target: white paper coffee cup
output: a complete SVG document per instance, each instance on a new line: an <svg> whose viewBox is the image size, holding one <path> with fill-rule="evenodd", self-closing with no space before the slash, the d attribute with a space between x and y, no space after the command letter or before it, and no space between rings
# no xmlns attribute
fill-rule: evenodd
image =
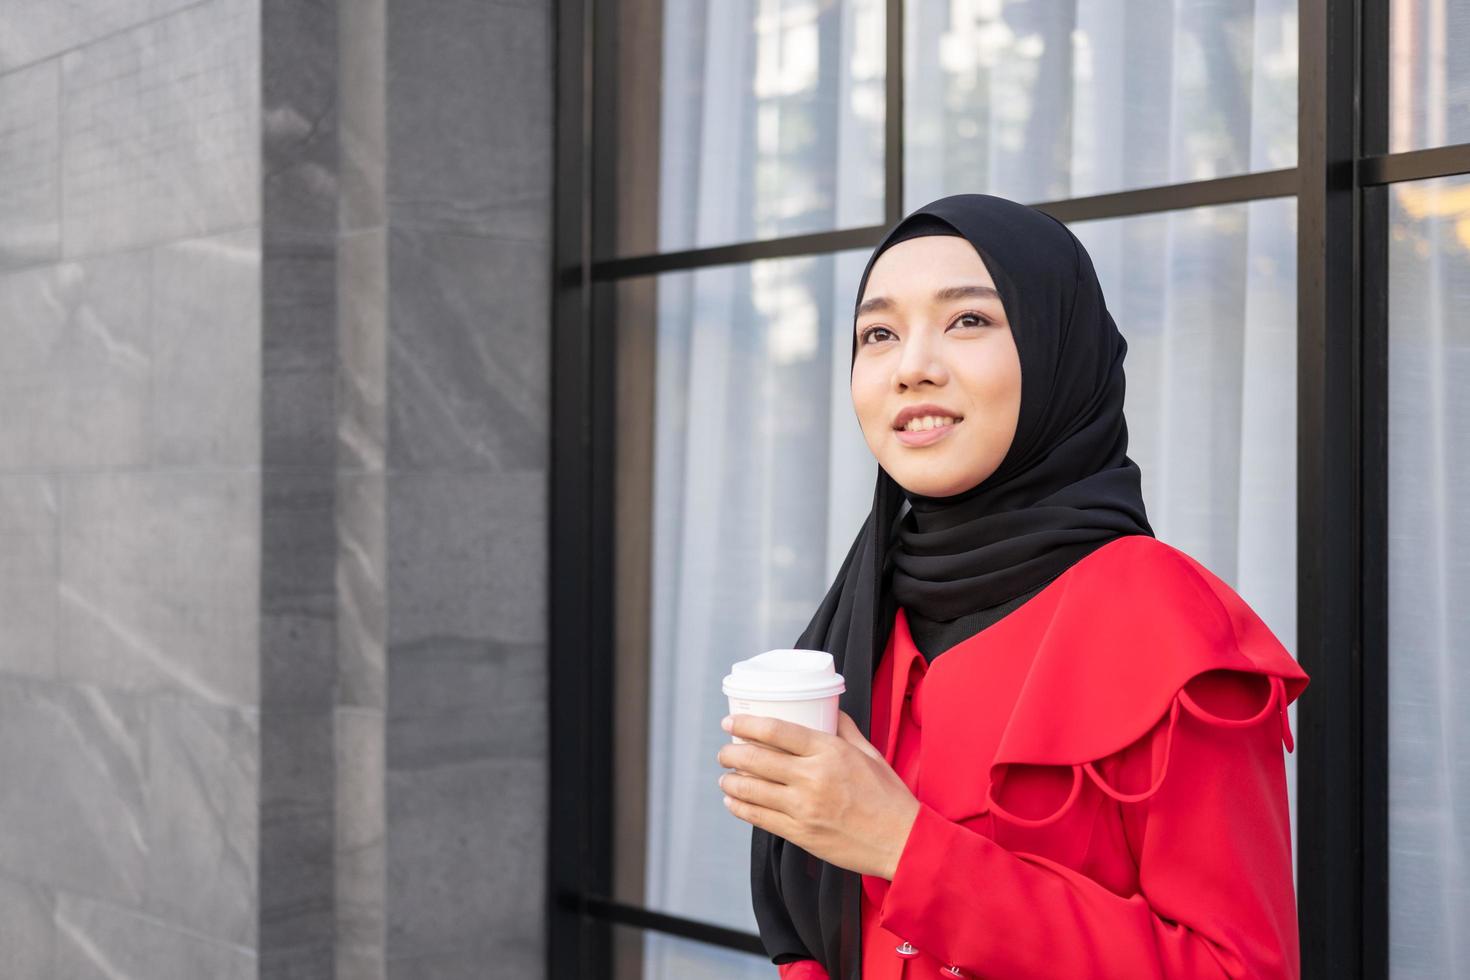
<svg viewBox="0 0 1470 980"><path fill-rule="evenodd" d="M840 695L845 689L843 676L835 672L834 661L830 652L800 649L774 649L733 664L731 672L724 677L722 688L728 699L730 713L775 717L831 734L836 734ZM732 734L732 741L738 743L746 741Z"/></svg>

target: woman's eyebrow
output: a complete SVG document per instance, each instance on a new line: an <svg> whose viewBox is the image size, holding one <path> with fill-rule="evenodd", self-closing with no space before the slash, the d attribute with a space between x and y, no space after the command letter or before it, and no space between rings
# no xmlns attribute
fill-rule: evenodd
<svg viewBox="0 0 1470 980"><path fill-rule="evenodd" d="M974 284L943 287L934 294L934 298L939 301L947 301L970 298L983 299L987 298L991 299L998 298L998 291L992 286ZM861 316L870 312L891 311L894 307L893 301L887 297L877 296L864 300L858 308L857 315Z"/></svg>

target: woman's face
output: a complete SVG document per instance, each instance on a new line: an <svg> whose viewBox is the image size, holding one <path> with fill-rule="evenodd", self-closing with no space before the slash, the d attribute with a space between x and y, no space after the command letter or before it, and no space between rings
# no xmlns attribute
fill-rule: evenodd
<svg viewBox="0 0 1470 980"><path fill-rule="evenodd" d="M947 235L929 235L906 240L884 250L871 269L856 321L857 345L851 380L852 398L866 442L882 468L910 493L941 498L967 490L992 475L1006 455L1016 431L1021 403L1021 365L1008 319L985 264L966 239ZM899 424L917 407L921 431L902 431ZM944 416L955 420L945 426L922 417Z"/></svg>

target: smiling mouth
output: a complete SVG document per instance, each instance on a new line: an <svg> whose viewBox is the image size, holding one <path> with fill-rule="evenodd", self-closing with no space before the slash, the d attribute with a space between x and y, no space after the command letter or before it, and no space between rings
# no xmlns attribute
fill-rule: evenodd
<svg viewBox="0 0 1470 980"><path fill-rule="evenodd" d="M893 431L904 433L920 433L943 428L951 428L963 421L963 417L942 417L947 420L925 424L927 417L913 420L901 427L896 427Z"/></svg>
<svg viewBox="0 0 1470 980"><path fill-rule="evenodd" d="M962 420L957 418L954 422L915 430L901 429L894 430L895 437L904 447L916 449L931 447L943 443Z"/></svg>

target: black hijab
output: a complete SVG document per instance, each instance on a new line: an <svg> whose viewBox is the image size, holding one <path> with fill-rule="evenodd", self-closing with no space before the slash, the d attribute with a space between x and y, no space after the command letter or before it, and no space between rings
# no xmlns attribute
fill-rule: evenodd
<svg viewBox="0 0 1470 980"><path fill-rule="evenodd" d="M993 195L963 194L942 198L910 214L892 228L871 255L858 286L853 320L875 260L887 247L920 234L956 234L970 241L991 274L1011 326L1022 370L1021 404L1015 437L997 470L976 487L937 499L909 493L879 466L872 507L809 625L793 647L830 651L847 684L839 705L869 738L872 679L899 604L933 620L950 620L1022 595L1049 581L1093 550L1124 534L1153 534L1146 517L1138 466L1127 457L1123 363L1127 345L1108 312L1089 255L1067 226L1043 212ZM751 853L752 898L762 943L775 963L810 957L822 962L832 980L861 980L860 875L816 858L782 838L753 826ZM898 520L905 498L912 509Z"/></svg>

